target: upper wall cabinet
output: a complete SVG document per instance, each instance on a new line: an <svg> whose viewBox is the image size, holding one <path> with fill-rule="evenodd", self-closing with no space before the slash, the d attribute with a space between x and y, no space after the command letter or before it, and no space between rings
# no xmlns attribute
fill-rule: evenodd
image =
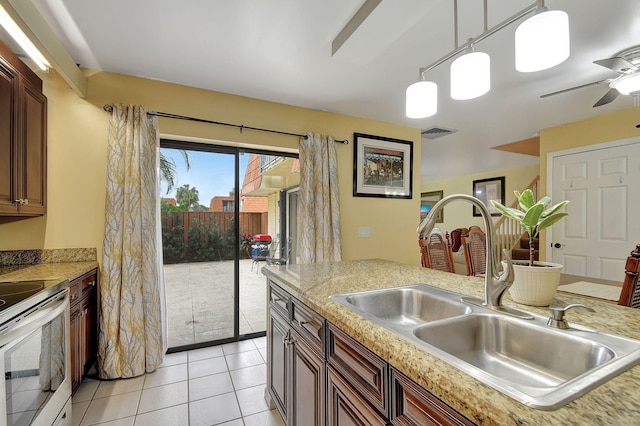
<svg viewBox="0 0 640 426"><path fill-rule="evenodd" d="M0 43L0 216L31 216L44 215L46 211L47 152L46 148L47 122L47 99L42 93L42 80L2 43Z"/></svg>

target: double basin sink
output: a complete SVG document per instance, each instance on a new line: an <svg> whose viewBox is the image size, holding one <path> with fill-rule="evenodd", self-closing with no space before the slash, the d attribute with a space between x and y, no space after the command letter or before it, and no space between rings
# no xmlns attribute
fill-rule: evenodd
<svg viewBox="0 0 640 426"><path fill-rule="evenodd" d="M519 318L491 309L466 302L462 295L423 284L410 286L348 294L335 295L330 298L420 347L484 383L530 407L543 410L557 409L640 362L640 341L610 334L573 324L567 331L547 326L547 317L529 313Z"/></svg>

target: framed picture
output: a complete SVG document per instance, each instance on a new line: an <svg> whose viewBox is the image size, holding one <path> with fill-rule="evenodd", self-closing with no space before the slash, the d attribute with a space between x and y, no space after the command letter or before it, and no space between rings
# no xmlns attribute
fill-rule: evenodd
<svg viewBox="0 0 640 426"><path fill-rule="evenodd" d="M413 146L412 141L407 141L357 133L354 133L354 167L353 196L370 197L397 198L408 199L412 198Z"/></svg>
<svg viewBox="0 0 640 426"><path fill-rule="evenodd" d="M443 191L442 190L438 191L425 192L421 193L420 210L420 223L424 219L431 210L434 205L443 198ZM443 223L444 221L443 217L444 209L442 209L438 214L436 219L436 223Z"/></svg>
<svg viewBox="0 0 640 426"><path fill-rule="evenodd" d="M473 195L484 203L492 216L499 216L500 214L498 210L494 208L490 201L491 200L495 200L504 205L505 201L505 177L497 177L488 179L476 180L473 181ZM481 216L480 212L475 205L473 208L473 216Z"/></svg>

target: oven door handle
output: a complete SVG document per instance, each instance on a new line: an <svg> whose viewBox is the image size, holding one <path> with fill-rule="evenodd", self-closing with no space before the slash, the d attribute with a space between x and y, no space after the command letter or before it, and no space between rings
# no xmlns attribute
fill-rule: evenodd
<svg viewBox="0 0 640 426"><path fill-rule="evenodd" d="M56 295L22 314L0 328L0 348L23 337L36 330L66 311L69 306L68 289L65 289Z"/></svg>

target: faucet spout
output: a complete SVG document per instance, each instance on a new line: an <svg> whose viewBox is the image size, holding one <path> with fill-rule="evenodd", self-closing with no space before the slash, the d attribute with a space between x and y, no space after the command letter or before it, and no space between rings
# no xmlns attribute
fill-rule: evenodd
<svg viewBox="0 0 640 426"><path fill-rule="evenodd" d="M484 222L486 237L486 264L484 300L483 305L494 308L500 308L502 303L502 298L506 290L512 285L514 278L512 263L510 255L506 249L503 252L505 259L505 266L504 271L500 272L498 255L495 252L493 242L495 238L495 233L491 216L484 203L475 197L464 194L455 194L445 197L433 206L429 213L417 228L417 232L422 236L426 236L431 232L435 225L436 217L441 209L446 205L452 201L457 200L467 201L477 207L480 212Z"/></svg>

